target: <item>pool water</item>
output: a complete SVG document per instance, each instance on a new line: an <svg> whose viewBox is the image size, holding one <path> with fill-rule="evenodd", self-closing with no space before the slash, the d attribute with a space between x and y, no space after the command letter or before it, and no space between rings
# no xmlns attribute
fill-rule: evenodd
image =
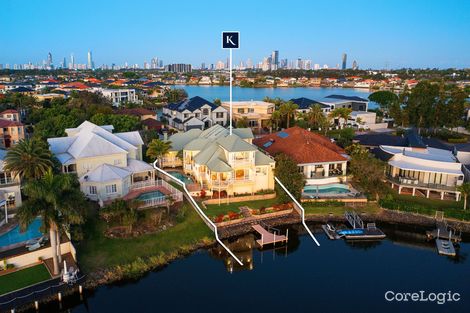
<svg viewBox="0 0 470 313"><path fill-rule="evenodd" d="M161 192L157 190L158 191L153 191L144 193L140 195L135 199L137 199L142 201L149 200L160 197L164 197L166 195Z"/></svg>
<svg viewBox="0 0 470 313"><path fill-rule="evenodd" d="M0 236L0 248L21 243L33 239L39 238L43 235L40 229L42 222L40 218L36 218L29 226L25 232L20 232L20 228L19 225L12 229L6 233Z"/></svg>
<svg viewBox="0 0 470 313"><path fill-rule="evenodd" d="M319 186L315 186L313 185L304 187L304 193L311 193L328 194L328 193L333 194L349 193L350 191L348 186L343 184L328 184L330 185Z"/></svg>
<svg viewBox="0 0 470 313"><path fill-rule="evenodd" d="M189 177L180 172L176 171L169 171L168 173L172 176L182 181L186 184L192 184L193 182L193 180Z"/></svg>

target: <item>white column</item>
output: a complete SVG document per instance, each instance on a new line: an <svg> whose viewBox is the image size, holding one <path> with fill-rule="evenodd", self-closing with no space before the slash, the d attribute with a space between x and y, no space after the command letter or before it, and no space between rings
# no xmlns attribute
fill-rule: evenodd
<svg viewBox="0 0 470 313"><path fill-rule="evenodd" d="M323 166L325 174L324 173L324 177L329 177L329 164L324 164Z"/></svg>

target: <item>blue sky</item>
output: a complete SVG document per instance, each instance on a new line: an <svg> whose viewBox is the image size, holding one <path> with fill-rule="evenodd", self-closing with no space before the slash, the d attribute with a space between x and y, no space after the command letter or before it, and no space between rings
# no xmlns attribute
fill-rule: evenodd
<svg viewBox="0 0 470 313"><path fill-rule="evenodd" d="M27 1L1 0L0 27L2 34L0 53L0 63L24 63L31 61L35 63L45 59L49 50L53 55L55 65L74 52L77 63L85 63L87 50L92 49L96 65L127 62L140 64L156 55L166 63L185 62L198 66L204 61L207 65L226 58L229 53L221 49L220 34L222 30L239 30L241 34L241 49L234 52L235 63L250 58L256 63L275 49L280 50L280 58L298 58L311 59L313 63L326 64L333 66L341 62L341 53L347 52L349 65L356 59L362 68L384 68L385 64L392 68L409 67L470 67L470 1L394 0L349 1L345 0L321 1L247 1L243 0L223 1L148 1L138 0L128 1L85 0L75 1L31 0Z"/></svg>

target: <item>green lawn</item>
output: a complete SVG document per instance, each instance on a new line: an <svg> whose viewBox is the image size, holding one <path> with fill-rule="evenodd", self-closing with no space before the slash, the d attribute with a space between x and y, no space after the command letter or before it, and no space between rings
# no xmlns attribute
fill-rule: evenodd
<svg viewBox="0 0 470 313"><path fill-rule="evenodd" d="M20 289L43 281L50 279L51 277L45 266L42 264L35 266L31 267L8 274L0 276L0 295Z"/></svg>
<svg viewBox="0 0 470 313"><path fill-rule="evenodd" d="M84 227L84 232L85 236L84 241L79 244L78 249L79 262L83 269L88 272L101 268L108 268L113 266L127 264L134 261L138 258L144 258L162 254L173 253L182 247L197 243L204 239L213 238L212 232L189 205L184 204L185 218L174 226L164 231L154 234L143 235L135 238L121 239L112 239L104 237L103 232L106 227L105 222L99 219L96 215L90 217Z"/></svg>
<svg viewBox="0 0 470 313"><path fill-rule="evenodd" d="M230 211L235 212L239 212L239 207L246 206L252 209L258 209L262 207L270 207L274 205L279 203L279 201L276 197L272 199L252 201L236 202L227 204L223 203L224 199L221 199L222 203L220 205L214 204L206 205L207 209L203 210L209 218L222 214L226 214Z"/></svg>
<svg viewBox="0 0 470 313"><path fill-rule="evenodd" d="M306 212L306 215L323 215L331 213L334 215L340 216L344 215L344 212L353 210L357 212L373 213L377 213L381 210L378 205L374 203L368 203L367 205L359 207L350 207L342 205L334 205L336 204L328 205L318 205L318 203L312 202L308 203L304 203L303 206Z"/></svg>

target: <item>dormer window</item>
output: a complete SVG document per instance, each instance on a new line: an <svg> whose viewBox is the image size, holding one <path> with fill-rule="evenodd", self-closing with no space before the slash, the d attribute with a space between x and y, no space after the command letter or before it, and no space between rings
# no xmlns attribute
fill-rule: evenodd
<svg viewBox="0 0 470 313"><path fill-rule="evenodd" d="M202 110L202 114L205 115L209 115L209 109L205 108Z"/></svg>

